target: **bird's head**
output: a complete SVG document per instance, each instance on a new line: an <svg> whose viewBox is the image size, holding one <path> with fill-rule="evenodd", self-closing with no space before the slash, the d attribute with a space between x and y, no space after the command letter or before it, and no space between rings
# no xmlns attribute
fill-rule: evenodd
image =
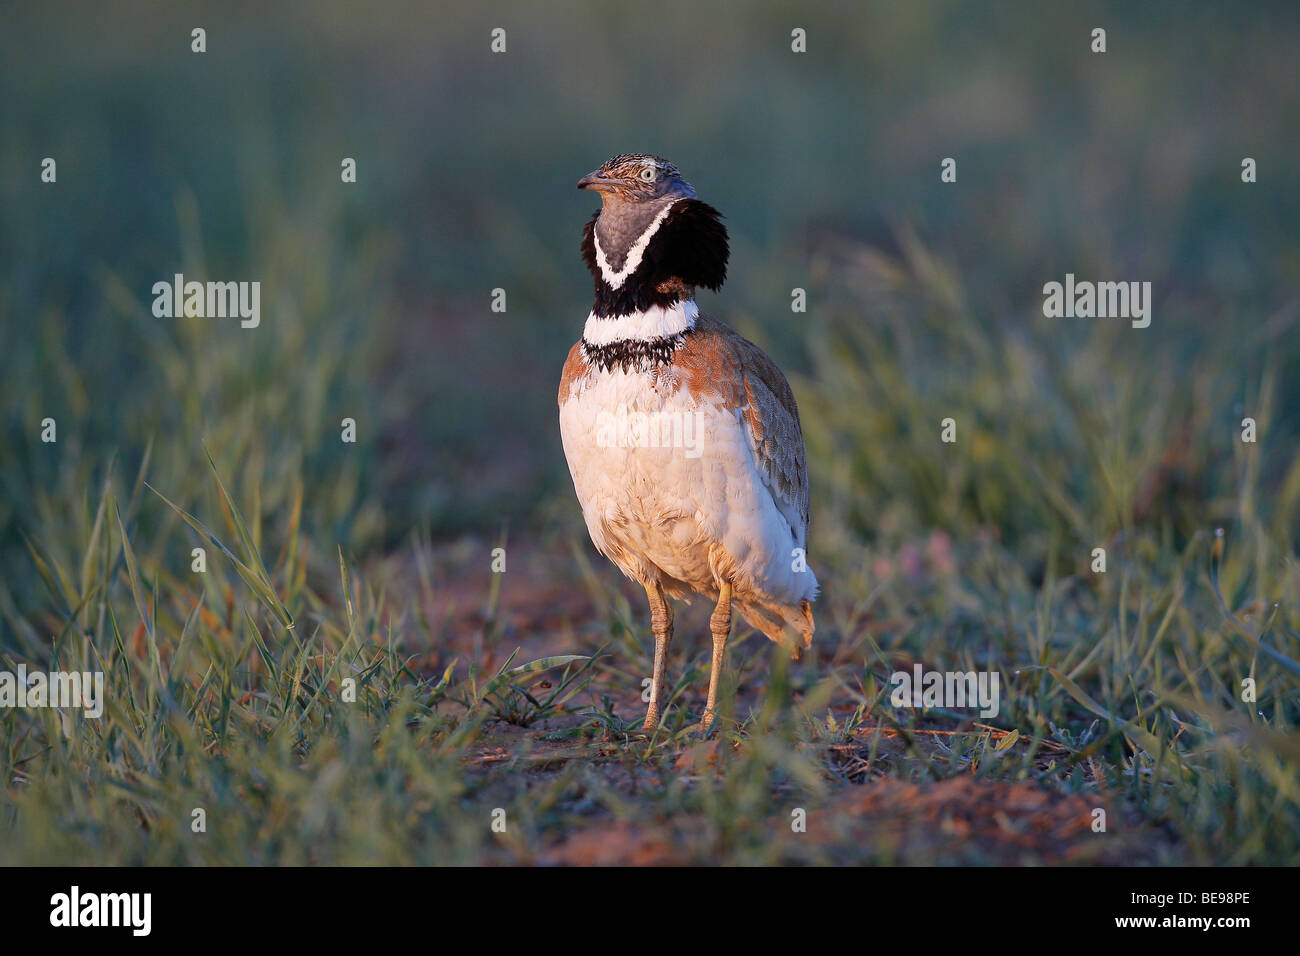
<svg viewBox="0 0 1300 956"><path fill-rule="evenodd" d="M683 179L674 164L650 154L624 154L612 158L578 182L578 188L599 191L603 204L583 229L582 256L595 281L596 299L592 313L600 317L631 314L654 306L669 307L694 295L695 286L716 290L724 282L729 254L727 236L719 211L697 199L695 189Z"/></svg>
<svg viewBox="0 0 1300 956"><path fill-rule="evenodd" d="M670 198L676 199L697 197L694 188L682 178L676 166L663 158L647 154L623 154L610 159L593 172L583 177L577 184L578 189L589 189L599 192L605 205L637 204Z"/></svg>

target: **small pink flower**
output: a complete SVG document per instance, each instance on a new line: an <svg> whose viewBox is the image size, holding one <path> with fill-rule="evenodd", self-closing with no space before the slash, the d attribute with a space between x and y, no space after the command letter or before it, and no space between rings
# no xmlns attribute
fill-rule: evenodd
<svg viewBox="0 0 1300 956"><path fill-rule="evenodd" d="M929 563L933 572L940 576L951 575L956 569L955 559L953 555L951 538L947 533L940 530L935 530L930 533L927 547Z"/></svg>
<svg viewBox="0 0 1300 956"><path fill-rule="evenodd" d="M899 553L899 562L904 574L910 578L918 578L923 575L924 569L922 554L920 549L911 543L903 545Z"/></svg>

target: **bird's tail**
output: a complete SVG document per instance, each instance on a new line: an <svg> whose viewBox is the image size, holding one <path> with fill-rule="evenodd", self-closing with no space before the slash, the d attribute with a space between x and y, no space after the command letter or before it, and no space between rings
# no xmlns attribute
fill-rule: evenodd
<svg viewBox="0 0 1300 956"><path fill-rule="evenodd" d="M775 642L790 647L793 658L798 659L804 649L811 645L815 627L810 601L805 599L796 606L762 601L736 601L736 607L750 625ZM791 637L791 630L795 636Z"/></svg>

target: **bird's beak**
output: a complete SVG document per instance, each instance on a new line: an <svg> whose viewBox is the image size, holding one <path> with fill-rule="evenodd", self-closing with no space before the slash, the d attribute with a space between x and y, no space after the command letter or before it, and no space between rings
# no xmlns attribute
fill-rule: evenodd
<svg viewBox="0 0 1300 956"><path fill-rule="evenodd" d="M598 175L598 171L589 174L580 179L577 184L577 189L590 189L601 192L615 188L618 184L616 180Z"/></svg>

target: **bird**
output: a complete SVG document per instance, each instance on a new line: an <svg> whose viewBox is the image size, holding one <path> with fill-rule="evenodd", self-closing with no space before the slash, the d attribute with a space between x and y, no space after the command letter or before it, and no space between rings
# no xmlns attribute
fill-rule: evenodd
<svg viewBox="0 0 1300 956"><path fill-rule="evenodd" d="M594 301L579 341L569 350L557 391L562 446L587 530L596 549L646 591L655 650L643 731L653 732L663 717L666 660L674 634L672 598L711 600L712 663L701 731L708 735L715 720L719 679L734 612L797 659L812 642L818 582L806 559L810 499L805 447L797 405L786 376L759 347L697 307L696 288L718 291L726 278L730 244L720 211L702 201L674 164L656 155L618 154L578 181L578 188L599 193L601 206L582 229L581 255L594 280Z"/></svg>

